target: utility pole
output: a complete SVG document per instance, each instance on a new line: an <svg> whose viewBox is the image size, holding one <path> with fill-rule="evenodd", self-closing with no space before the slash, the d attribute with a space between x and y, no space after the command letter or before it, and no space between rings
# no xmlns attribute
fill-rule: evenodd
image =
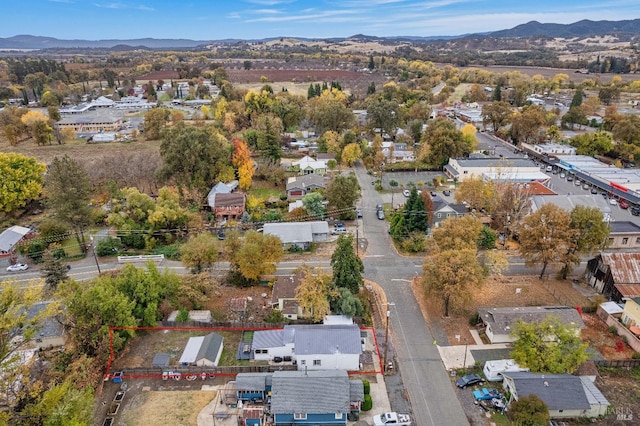
<svg viewBox="0 0 640 426"><path fill-rule="evenodd" d="M395 303L387 303L386 318L385 341L384 345L383 364L383 375L387 370L387 364L388 344L389 328L390 318L391 312L389 308L391 306L395 306Z"/></svg>
<svg viewBox="0 0 640 426"><path fill-rule="evenodd" d="M93 256L96 264L97 270L100 277L101 273L101 272L98 259L97 256L94 241L94 239L92 235L90 235L90 239L91 243Z"/></svg>

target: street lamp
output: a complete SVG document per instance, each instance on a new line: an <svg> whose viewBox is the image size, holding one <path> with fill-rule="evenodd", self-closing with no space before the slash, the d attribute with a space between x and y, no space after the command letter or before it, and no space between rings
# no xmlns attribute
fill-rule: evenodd
<svg viewBox="0 0 640 426"><path fill-rule="evenodd" d="M389 327L391 311L387 308L386 313L386 323L385 338L383 362L383 373L386 372L387 368L387 363L388 345ZM394 306L395 306L395 303L387 303L387 307Z"/></svg>
<svg viewBox="0 0 640 426"><path fill-rule="evenodd" d="M91 243L93 256L96 264L97 270L99 275L101 275L101 272L98 259L97 256L94 241L94 239L92 235L90 235L90 239Z"/></svg>

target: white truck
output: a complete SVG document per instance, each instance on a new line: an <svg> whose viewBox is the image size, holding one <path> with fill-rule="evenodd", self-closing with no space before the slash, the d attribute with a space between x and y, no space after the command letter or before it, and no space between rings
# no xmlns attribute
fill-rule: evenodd
<svg viewBox="0 0 640 426"><path fill-rule="evenodd" d="M410 426L412 423L409 414L402 414L394 412L386 412L381 414L373 416L373 426L384 426L388 425L403 426Z"/></svg>

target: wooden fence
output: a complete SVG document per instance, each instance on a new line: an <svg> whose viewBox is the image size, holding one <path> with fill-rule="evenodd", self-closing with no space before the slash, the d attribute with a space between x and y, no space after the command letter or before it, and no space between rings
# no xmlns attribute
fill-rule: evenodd
<svg viewBox="0 0 640 426"><path fill-rule="evenodd" d="M621 359L619 360L594 360L594 364L597 366L609 367L622 368L631 368L640 366L640 359Z"/></svg>
<svg viewBox="0 0 640 426"><path fill-rule="evenodd" d="M275 365L227 366L210 367L188 366L177 365L177 366L150 368L145 367L127 368L121 370L124 378L129 377L135 378L138 377L161 377L164 372L180 373L182 378L189 376L195 376L199 378L204 374L208 377L214 377L218 375L224 375L228 376L240 373L265 373L279 371L296 371L298 366L289 364Z"/></svg>

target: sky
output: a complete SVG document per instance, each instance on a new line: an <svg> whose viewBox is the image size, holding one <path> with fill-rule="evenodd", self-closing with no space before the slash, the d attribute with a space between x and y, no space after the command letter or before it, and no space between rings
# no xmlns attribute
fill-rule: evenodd
<svg viewBox="0 0 640 426"><path fill-rule="evenodd" d="M1 0L0 7L3 16L0 28L0 38L26 34L67 39L86 39L183 38L197 40L218 40L230 38L250 40L274 37L296 37L317 38L346 37L357 34L376 36L425 36L458 35L507 29L534 20L544 23L572 23L583 19L598 20L619 20L640 18L640 0L488 0L200 0Z"/></svg>

